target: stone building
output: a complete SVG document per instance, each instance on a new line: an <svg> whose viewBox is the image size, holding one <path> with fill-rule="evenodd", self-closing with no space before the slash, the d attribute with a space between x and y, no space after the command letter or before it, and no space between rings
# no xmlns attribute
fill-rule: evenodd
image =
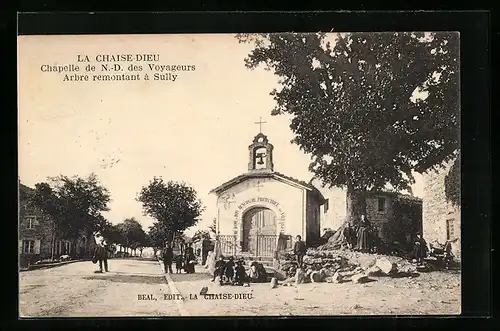
<svg viewBox="0 0 500 331"><path fill-rule="evenodd" d="M452 251L459 259L461 255L461 246L460 242L461 234L461 219L460 208L452 205L446 198L445 193L445 177L454 161L454 159L443 166L445 167L437 170L438 171L431 170L424 174L425 186L424 190L423 215L423 233L424 237L428 243L436 242L442 244L448 240L452 241Z"/></svg>
<svg viewBox="0 0 500 331"><path fill-rule="evenodd" d="M217 229L221 243L223 254L256 256L261 257L272 257L274 252L291 246L294 238L299 235L309 244L317 242L320 236L320 207L324 202L323 194L311 184L289 177L274 170L273 153L273 146L264 134L260 133L254 137L252 144L248 146L249 156L248 171L222 184L211 191L217 195Z"/></svg>
<svg viewBox="0 0 500 331"><path fill-rule="evenodd" d="M399 193L386 191L378 191L376 192L368 192L366 204L367 212L367 218L378 230L379 237L386 243L397 242L409 244L414 238L417 232L422 233L422 200L416 197ZM336 230L346 221L346 208L347 200L346 191L338 187L328 188L323 186L320 180L314 178L311 182L321 191L326 200L321 211L321 227Z"/></svg>
<svg viewBox="0 0 500 331"><path fill-rule="evenodd" d="M54 259L62 255L69 255L75 258L89 257L93 249L94 245L93 236L83 234L76 240L70 240L58 239L53 230L53 225L50 219L39 210L33 206L30 200L34 193L33 189L19 182L19 206L18 233L19 253L21 266L25 266L36 261L44 259L50 259L54 249ZM55 243L52 242L55 235Z"/></svg>

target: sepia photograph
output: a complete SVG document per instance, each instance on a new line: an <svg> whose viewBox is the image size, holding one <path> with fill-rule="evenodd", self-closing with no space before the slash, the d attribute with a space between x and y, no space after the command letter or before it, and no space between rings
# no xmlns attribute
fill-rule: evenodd
<svg viewBox="0 0 500 331"><path fill-rule="evenodd" d="M462 310L461 254L460 85L460 33L452 31L392 32L78 35L18 35L18 204L19 318L61 317L286 316L460 315Z"/></svg>

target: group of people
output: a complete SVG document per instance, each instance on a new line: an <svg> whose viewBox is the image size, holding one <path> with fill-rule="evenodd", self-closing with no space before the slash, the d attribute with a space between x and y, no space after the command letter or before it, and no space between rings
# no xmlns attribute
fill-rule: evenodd
<svg viewBox="0 0 500 331"><path fill-rule="evenodd" d="M267 274L262 264L255 261L251 262L248 274L245 267L245 263L243 258L236 260L231 256L226 259L221 255L215 264L212 282L218 281L220 285L228 284L231 285L243 285L250 282L265 282L267 279Z"/></svg>
<svg viewBox="0 0 500 331"><path fill-rule="evenodd" d="M173 273L172 265L175 261L176 273L181 273L183 269L187 273L195 273L196 257L191 243L187 244L183 254L175 255L171 244L168 242L162 252L162 257L165 269L165 273Z"/></svg>
<svg viewBox="0 0 500 331"><path fill-rule="evenodd" d="M356 251L367 252L375 252L379 243L380 239L377 232L375 227L366 219L365 215L361 215L361 219L354 227L348 222L343 230L343 234L347 247L348 248Z"/></svg>

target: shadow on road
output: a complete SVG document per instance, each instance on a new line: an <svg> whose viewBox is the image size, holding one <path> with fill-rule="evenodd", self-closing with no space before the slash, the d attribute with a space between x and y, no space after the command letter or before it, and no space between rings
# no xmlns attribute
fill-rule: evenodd
<svg viewBox="0 0 500 331"><path fill-rule="evenodd" d="M108 274L98 274L91 276L83 277L83 279L90 280L104 280L114 282L127 283L150 284L164 284L165 282L164 277L160 275L152 275L120 274L116 274L112 275Z"/></svg>
<svg viewBox="0 0 500 331"><path fill-rule="evenodd" d="M189 282L194 281L211 279L213 277L207 273L195 273L193 274L171 274L172 280L175 282Z"/></svg>

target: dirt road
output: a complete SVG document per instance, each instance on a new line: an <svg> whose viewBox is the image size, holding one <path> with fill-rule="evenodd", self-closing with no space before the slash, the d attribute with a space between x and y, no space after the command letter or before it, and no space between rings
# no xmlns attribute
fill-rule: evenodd
<svg viewBox="0 0 500 331"><path fill-rule="evenodd" d="M21 272L19 278L20 304L19 311L21 317L79 317L124 316L178 316L179 314L175 301L169 300L164 300L166 294L170 294L166 281L157 262L128 259L110 259L109 264L110 272L102 274L94 273L96 266L90 262L78 262L49 269L40 269L31 271Z"/></svg>

